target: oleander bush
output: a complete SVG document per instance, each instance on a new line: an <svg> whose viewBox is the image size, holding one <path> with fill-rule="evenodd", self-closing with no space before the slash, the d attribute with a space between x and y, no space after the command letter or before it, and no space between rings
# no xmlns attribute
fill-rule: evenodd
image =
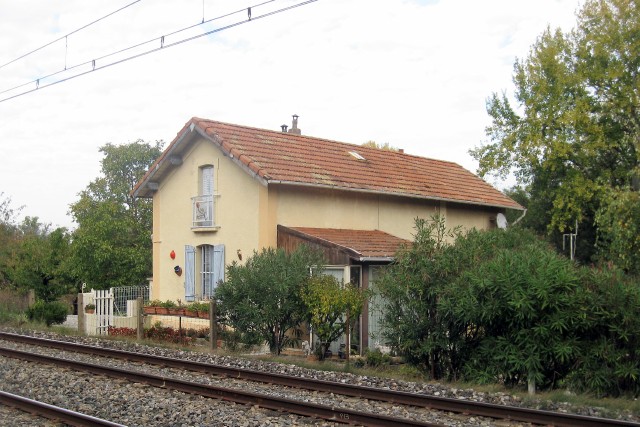
<svg viewBox="0 0 640 427"><path fill-rule="evenodd" d="M396 261L374 287L384 300L383 333L387 344L434 379L462 380L485 383L495 382L519 388L533 382L540 389L563 387L610 396L640 394L640 280L608 265L597 267L580 266L560 255L546 243L528 231L517 229L461 232L446 229L443 218L434 217L430 220L417 220L414 244L397 254Z"/></svg>

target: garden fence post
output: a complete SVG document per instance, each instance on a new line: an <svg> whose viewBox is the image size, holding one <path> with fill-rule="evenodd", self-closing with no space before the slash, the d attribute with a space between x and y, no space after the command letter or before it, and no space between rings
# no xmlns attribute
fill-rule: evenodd
<svg viewBox="0 0 640 427"><path fill-rule="evenodd" d="M144 330L143 307L143 298L138 296L137 301L137 311L136 309L137 317L137 340L141 341L143 339L144 335Z"/></svg>
<svg viewBox="0 0 640 427"><path fill-rule="evenodd" d="M78 300L77 304L78 310L77 309L78 323L78 332L82 335L86 335L86 319L84 309L83 294L79 292L78 296Z"/></svg>
<svg viewBox="0 0 640 427"><path fill-rule="evenodd" d="M213 298L210 302L209 312L210 316L210 346L211 350L217 349L217 328L216 307L216 303Z"/></svg>

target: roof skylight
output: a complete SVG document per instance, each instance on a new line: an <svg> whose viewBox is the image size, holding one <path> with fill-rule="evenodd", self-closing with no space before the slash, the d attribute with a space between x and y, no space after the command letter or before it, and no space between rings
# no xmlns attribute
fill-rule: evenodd
<svg viewBox="0 0 640 427"><path fill-rule="evenodd" d="M363 156L358 153L354 151L350 151L349 154L355 158L355 159L363 161L366 160Z"/></svg>

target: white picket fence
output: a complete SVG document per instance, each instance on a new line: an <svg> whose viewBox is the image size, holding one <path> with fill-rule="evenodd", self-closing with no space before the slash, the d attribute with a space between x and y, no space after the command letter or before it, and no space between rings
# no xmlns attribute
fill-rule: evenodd
<svg viewBox="0 0 640 427"><path fill-rule="evenodd" d="M109 327L122 327L137 328L137 300L126 300L126 311L121 314L119 309L117 314L114 311L114 288L106 290L92 290L83 294L83 307L77 308L84 313L85 319L83 332L88 335L108 335L109 331ZM95 312L92 314L85 313L85 307L89 304L95 304Z"/></svg>
<svg viewBox="0 0 640 427"><path fill-rule="evenodd" d="M96 318L96 329L97 335L108 335L108 330L110 326L114 326L113 305L113 293L111 289L107 290L99 290L95 291L94 302L96 306L95 316Z"/></svg>

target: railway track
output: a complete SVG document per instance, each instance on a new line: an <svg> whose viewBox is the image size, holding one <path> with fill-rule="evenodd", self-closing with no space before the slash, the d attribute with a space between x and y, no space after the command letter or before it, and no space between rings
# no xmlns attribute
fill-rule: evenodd
<svg viewBox="0 0 640 427"><path fill-rule="evenodd" d="M0 404L13 407L26 412L70 425L83 427L88 426L125 427L121 424L116 423L88 415L38 401L14 394L0 391Z"/></svg>
<svg viewBox="0 0 640 427"><path fill-rule="evenodd" d="M256 405L264 408L341 423L358 425L386 427L396 426L402 427L422 426L426 427L441 426L437 424L340 408L254 393L223 387L219 387L162 376L133 371L129 369L121 369L22 351L5 348L0 348L0 355L21 360L38 363L43 363L118 379L122 379L161 388L172 390L249 405Z"/></svg>
<svg viewBox="0 0 640 427"><path fill-rule="evenodd" d="M573 426L638 426L639 424L630 422L514 407L505 406L381 389L290 376L202 363L110 349L1 332L0 339L32 345L44 346L61 350L120 359L136 362L189 370L227 377L337 394L365 399L376 400L464 414L471 416L481 416L542 425ZM324 408L301 409L292 407L290 402L282 403L271 402L265 407L276 410L289 411L308 416L314 416L333 421L369 425L398 425L399 420L384 420L377 416L373 419L368 419L366 415L333 408L328 411ZM235 401L246 404L256 404L265 396L234 397ZM228 398L231 394L227 391L216 391L208 390L209 397ZM152 385L166 384L166 378L148 379ZM179 384L177 390L192 392L187 385ZM95 367L94 372L109 375L98 371L104 367ZM423 423L403 425L431 425Z"/></svg>

